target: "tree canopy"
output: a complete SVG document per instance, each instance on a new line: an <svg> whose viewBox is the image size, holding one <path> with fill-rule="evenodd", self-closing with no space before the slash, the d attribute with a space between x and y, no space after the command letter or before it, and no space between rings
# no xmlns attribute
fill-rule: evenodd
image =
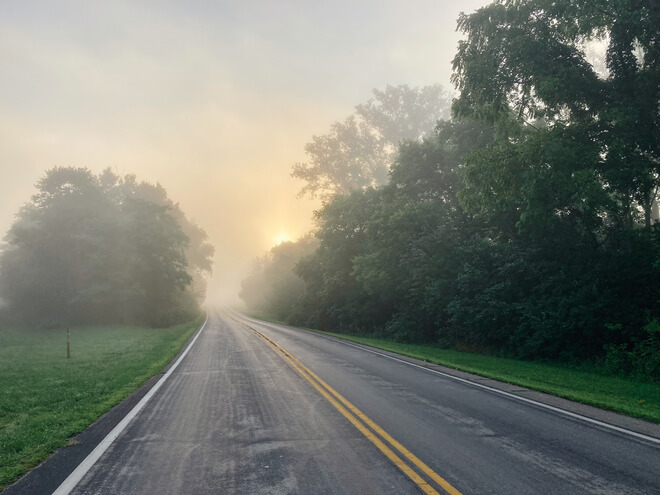
<svg viewBox="0 0 660 495"><path fill-rule="evenodd" d="M305 285L295 296L298 310L288 321L327 330L379 334L393 339L429 343L520 358L600 362L614 372L632 372L645 377L660 378L660 230L656 205L659 184L660 54L658 43L660 5L652 0L600 0L592 3L569 0L500 0L459 19L458 26L466 35L455 56L453 80L459 92L453 106L453 120L439 122L433 133L400 143L386 185L368 181L355 188L339 188L316 214L319 248L293 268ZM601 46L604 65L589 55ZM407 118L391 114L405 128Z"/></svg>
<svg viewBox="0 0 660 495"><path fill-rule="evenodd" d="M660 178L660 114L657 107L660 94L660 47L658 43L660 8L654 0L605 0L597 2L525 0L521 1L498 1L470 15L462 14L457 24L468 38L460 43L454 62L454 82L461 93L453 109L457 116L497 122L504 131L503 121L512 120L544 133L544 137L530 137L536 140L553 140L552 153L565 153L561 160L564 171L584 176L587 169L613 202L601 207L610 210L608 218L631 226L641 215L646 226L650 226ZM600 74L589 60L586 47L589 41L603 44L606 48L606 74ZM526 160L525 168L531 166L534 160Z"/></svg>
<svg viewBox="0 0 660 495"><path fill-rule="evenodd" d="M374 89L372 98L365 103L355 107L355 112L343 122L332 123L329 133L321 136L313 136L312 141L305 146L308 162L293 164L291 176L306 182L300 193L327 199L334 195L386 184L389 167L393 160L400 142L406 140L417 140L430 133L438 120L449 116L450 98L440 85L412 88L405 85L389 86L383 91Z"/></svg>
<svg viewBox="0 0 660 495"><path fill-rule="evenodd" d="M210 273L213 250L203 230L187 219L161 186L137 181L131 174L121 177L107 170L97 176L86 168L56 167L47 171L37 184L37 193L21 208L14 223L5 237L0 257L0 296L16 318L49 325L83 323L139 323L159 326L180 321L195 313L205 294L191 291L192 279Z"/></svg>

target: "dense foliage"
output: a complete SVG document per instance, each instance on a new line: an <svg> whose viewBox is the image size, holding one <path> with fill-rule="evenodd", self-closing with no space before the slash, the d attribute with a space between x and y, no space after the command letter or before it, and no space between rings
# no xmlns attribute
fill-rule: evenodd
<svg viewBox="0 0 660 495"><path fill-rule="evenodd" d="M49 169L37 185L38 192L24 205L6 236L0 255L0 297L13 317L32 323L48 325L65 325L87 323L135 323L162 326L182 321L194 315L205 296L204 275L210 273L213 250L203 230L187 219L177 205L173 204L161 186L138 181L131 175L120 177L108 170L97 176L84 168L57 168Z"/></svg>
<svg viewBox="0 0 660 495"><path fill-rule="evenodd" d="M454 121L439 121L435 135L401 144L387 185L334 196L317 212L319 249L299 261L294 270L306 288L291 294L298 308L291 322L339 332L377 333L401 341L425 342L523 358L574 361L599 358L613 371L660 377L660 232L656 203L660 181L660 49L658 42L660 7L651 0L604 0L596 2L522 0L496 2L458 20L465 37L454 60L454 81L460 94L454 103ZM604 67L587 56L594 46L605 50Z"/></svg>

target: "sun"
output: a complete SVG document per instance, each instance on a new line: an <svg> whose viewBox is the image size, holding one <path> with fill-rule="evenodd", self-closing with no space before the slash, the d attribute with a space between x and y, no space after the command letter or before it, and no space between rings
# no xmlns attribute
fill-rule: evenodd
<svg viewBox="0 0 660 495"><path fill-rule="evenodd" d="M291 240L290 236L284 232L280 232L279 234L274 237L275 245L279 245L283 243L288 242Z"/></svg>

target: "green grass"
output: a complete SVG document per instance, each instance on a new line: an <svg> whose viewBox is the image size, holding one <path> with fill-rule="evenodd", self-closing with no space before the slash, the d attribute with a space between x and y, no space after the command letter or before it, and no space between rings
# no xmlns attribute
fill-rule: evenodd
<svg viewBox="0 0 660 495"><path fill-rule="evenodd" d="M398 343L385 339L323 332L311 329L308 330L381 349L474 374L548 393L557 396L655 422L660 424L660 384L611 375L593 366L572 367L568 365L523 361L440 348L432 346ZM252 314L256 318L280 323L261 314Z"/></svg>
<svg viewBox="0 0 660 495"><path fill-rule="evenodd" d="M189 323L163 329L124 327L101 327L75 328L71 330L71 358L66 360L66 330L38 330L0 329L0 490L49 456L54 450L67 444L72 436L82 431L104 413L124 399L162 369L177 353L204 320L198 319Z"/></svg>

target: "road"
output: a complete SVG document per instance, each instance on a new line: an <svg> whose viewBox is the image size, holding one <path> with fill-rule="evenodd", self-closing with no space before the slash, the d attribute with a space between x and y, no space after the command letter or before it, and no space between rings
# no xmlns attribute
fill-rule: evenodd
<svg viewBox="0 0 660 495"><path fill-rule="evenodd" d="M323 336L214 310L194 346L158 391L71 491L75 494L267 494L502 493L513 494L660 493L660 444L592 423L466 383ZM647 434L658 436L659 427L639 422ZM591 408L574 406L589 415ZM461 374L479 384L481 379Z"/></svg>

